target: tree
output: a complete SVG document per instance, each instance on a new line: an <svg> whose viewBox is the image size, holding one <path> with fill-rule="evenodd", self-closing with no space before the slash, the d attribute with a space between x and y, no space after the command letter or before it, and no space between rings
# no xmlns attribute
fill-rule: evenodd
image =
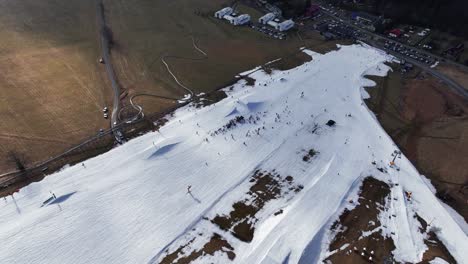
<svg viewBox="0 0 468 264"><path fill-rule="evenodd" d="M11 152L8 152L7 157L10 162L14 163L18 171L23 172L26 170L25 161L23 156L13 151L9 151Z"/></svg>

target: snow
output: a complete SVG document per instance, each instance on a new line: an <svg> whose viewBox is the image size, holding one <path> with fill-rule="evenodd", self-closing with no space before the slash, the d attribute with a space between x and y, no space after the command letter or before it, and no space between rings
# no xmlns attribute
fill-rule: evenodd
<svg viewBox="0 0 468 264"><path fill-rule="evenodd" d="M394 185L391 190L392 201L386 214L397 215L386 219L388 229L383 232L394 239L396 246L394 253L396 260L411 262L420 261L425 248L421 243L423 236L416 231L420 224L413 217L414 212L439 229L438 236L459 263L466 263L468 240L458 220L434 195L424 179L404 156L396 160L399 170L388 166L397 147L381 127L363 101L363 86L374 85L365 75L384 76L390 69L385 63L394 59L383 52L364 45L351 45L323 55L304 49L314 60L287 71L274 71L269 75L258 69L244 73L257 80L254 87L245 86L240 82L227 89L228 97L221 102L199 109L189 105L178 110L159 131L146 134L104 154L58 172L24 188L0 205L0 255L3 263L153 263L162 259L167 249L172 252L193 239L193 243L183 250L187 256L194 249L201 249L214 232L219 233L234 249L236 263L313 263L325 257L330 236L329 227L346 206L350 206L349 199L357 200L357 192L363 179L370 175ZM293 176L294 183L305 186L299 193L284 196L268 202L256 216L255 235L250 243L243 242L204 219L229 213L232 204L244 198L251 185L247 179L258 169ZM229 263L226 254L219 252L212 256L198 258L197 263ZM214 134L237 115L254 120ZM304 151L312 148L319 153L308 162L302 160ZM57 195L57 202L41 207L42 203L50 197L49 190ZM407 189L413 193L412 201L406 201L404 193ZM381 173L373 163L386 168L388 173ZM329 120L337 121L331 128L324 124ZM272 215L280 209L284 210L281 215ZM191 185L191 196L186 190Z"/></svg>
<svg viewBox="0 0 468 264"><path fill-rule="evenodd" d="M436 259L430 261L429 263L432 264L449 264L448 262L443 259L442 259L438 257L434 258Z"/></svg>
<svg viewBox="0 0 468 264"><path fill-rule="evenodd" d="M444 207L447 211L457 223L461 228L465 234L466 235L468 235L468 224L467 224L462 216L452 208L446 204L441 201L440 202Z"/></svg>

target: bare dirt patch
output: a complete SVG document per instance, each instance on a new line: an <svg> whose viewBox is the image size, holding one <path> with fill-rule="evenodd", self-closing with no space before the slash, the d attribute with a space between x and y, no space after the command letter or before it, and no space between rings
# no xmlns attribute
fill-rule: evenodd
<svg viewBox="0 0 468 264"><path fill-rule="evenodd" d="M332 225L332 229L336 234L331 243L329 249L333 254L326 259L334 263L382 263L387 259L392 259L391 251L395 249L392 239L382 236L381 231L378 229L381 225L378 216L380 211L384 210L386 199L390 192L390 187L385 183L368 176L363 182L360 192L360 196L358 201L347 201L351 203L359 203L352 211L347 210L340 216L339 220ZM363 236L363 232L372 232L367 236Z"/></svg>
<svg viewBox="0 0 468 264"><path fill-rule="evenodd" d="M426 264L435 259L436 258L441 258L445 260L450 263L457 263L453 257L445 246L438 238L436 234L437 230L431 229L427 222L423 219L417 214L413 215L418 221L421 225L420 230L421 233L426 233L426 238L424 242L428 248L423 255L423 259L420 263Z"/></svg>
<svg viewBox="0 0 468 264"><path fill-rule="evenodd" d="M249 190L236 202L232 206L232 210L227 214L218 214L210 220L207 216L203 218L210 225L209 230L218 229L231 233L234 238L247 243L251 242L254 236L256 224L263 219L265 215L261 216L259 213L263 211L268 203L274 200L284 198L290 198L303 189L303 185L295 184L292 176L283 177L274 171L266 171L256 170L252 176L248 178L246 184L250 185ZM229 242L227 234L212 233L208 242L203 242L204 246L200 249L191 249L191 245L195 243L202 244L199 239L205 239L206 235L195 226L187 235L189 242L179 245L175 251L166 250L161 263L189 263L195 260L199 260L206 255L214 255L217 251L226 254L228 260L233 260L235 257L234 247ZM278 216L284 212L278 205L278 208L269 208L270 211L266 212L266 216Z"/></svg>
<svg viewBox="0 0 468 264"><path fill-rule="evenodd" d="M185 245L180 247L179 249L172 253L167 255L166 257L162 259L161 264L183 264L190 263L195 260L203 256L208 255L212 256L217 252L222 252L227 255L228 259L233 260L235 257L234 248L225 240L218 234L214 233L210 240L200 249L192 252L188 255L182 256L184 249L192 243L193 243L194 239L193 239Z"/></svg>
<svg viewBox="0 0 468 264"><path fill-rule="evenodd" d="M218 215L210 221L215 224L223 230L229 231L237 238L242 241L247 242L252 241L254 234L254 228L258 220L255 216L265 205L269 201L280 198L284 193L293 192L299 192L304 187L300 185L293 185L293 176L282 177L278 174L274 172L271 173L267 172L256 171L250 180L253 184L243 200L237 202L232 205L233 209L228 215Z"/></svg>
<svg viewBox="0 0 468 264"><path fill-rule="evenodd" d="M331 229L335 234L328 250L333 253L325 260L333 263L383 263L391 261L387 263L393 263L393 256L392 251L396 248L392 239L382 235L382 228L385 228L379 220L378 215L385 209L390 191L390 186L383 182L371 177L367 177L363 182L360 192L358 201L347 201L350 203L359 203L354 209L350 210L346 209L336 222L332 225ZM433 228L423 219L418 214L413 215L419 222L421 226L419 232L427 237L424 241L428 248L424 253L421 263L427 263L437 257L452 263L457 263L442 242L437 237L437 230Z"/></svg>

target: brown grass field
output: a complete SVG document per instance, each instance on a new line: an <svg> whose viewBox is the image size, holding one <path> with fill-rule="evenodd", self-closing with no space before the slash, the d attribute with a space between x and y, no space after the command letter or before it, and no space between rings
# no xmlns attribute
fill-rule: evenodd
<svg viewBox="0 0 468 264"><path fill-rule="evenodd" d="M299 47L310 46L319 51L329 50L336 45L331 42L324 42L316 32L309 40L301 41L294 33L286 40L275 40L247 27L235 27L213 17L215 11L228 4L228 1L214 1L200 0L186 1L182 0L164 1L120 0L115 1L105 0L106 13L116 44L112 54L121 85L131 94L150 93L181 98L185 91L176 84L161 61L161 56L175 56L180 58L166 58L167 62L178 79L196 93L212 91L231 82L236 74L281 57L287 57L298 52ZM160 110L161 100L141 97L137 101L149 112ZM263 14L248 6L240 4L238 10L249 14L256 20ZM199 48L208 54L206 58L192 46L192 36Z"/></svg>
<svg viewBox="0 0 468 264"><path fill-rule="evenodd" d="M407 75L401 76L398 65L390 65L395 70L383 78L372 78L377 82L377 86L368 89L371 96L367 103L376 114L383 127L422 174L429 178L438 191L437 195L461 214L464 218L468 220L467 199L468 195L466 189L468 173L466 165L468 161L468 143L467 139L468 125L467 113L468 105L465 100L455 93L446 85L428 74L416 70Z"/></svg>
<svg viewBox="0 0 468 264"><path fill-rule="evenodd" d="M24 158L27 163L45 159L79 142L84 138L96 133L101 128L105 128L109 125L102 117L102 107L110 102L110 90L106 83L106 77L97 62L99 55L99 49L95 19L95 2L90 0L71 0L66 2L55 0L24 0L20 1L2 0L0 4L0 164L0 172L11 170L14 166L6 157L6 153L13 151Z"/></svg>
<svg viewBox="0 0 468 264"><path fill-rule="evenodd" d="M93 135L101 128L108 128L109 122L103 118L101 110L105 106L111 106L112 92L103 67L97 61L100 56L96 18L96 2L89 0L71 0L66 2L55 0L26 0L22 1L0 0L0 116L0 173L14 169L14 164L6 158L8 151L13 151L23 158L27 164L47 159ZM112 31L116 44L112 51L114 66L125 93L133 94L146 93L181 98L185 91L176 84L160 60L163 55L177 56L182 58L168 58L171 69L183 83L197 93L211 91L232 82L236 74L277 58L286 57L298 52L300 46L313 46L318 51L330 50L335 44L324 42L318 34L303 43L295 35L284 41L274 40L249 28L236 28L213 18L213 12L229 2L222 1L196 0L192 1L104 0L106 19ZM174 105L172 101L141 95L134 101L143 106L146 114L157 112ZM262 14L249 7L240 5L239 10L250 13L255 20ZM199 47L209 55L205 58L193 48L192 35ZM124 106L128 101L128 96L122 99Z"/></svg>

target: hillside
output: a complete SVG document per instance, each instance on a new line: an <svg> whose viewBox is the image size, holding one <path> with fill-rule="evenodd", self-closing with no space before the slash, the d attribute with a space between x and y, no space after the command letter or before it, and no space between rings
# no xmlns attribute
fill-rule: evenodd
<svg viewBox="0 0 468 264"><path fill-rule="evenodd" d="M379 264L388 258L401 262L415 263L437 259L467 263L468 225L461 217L435 197L433 187L403 155L392 158L397 148L362 100L368 96L363 87L375 85L363 75L385 76L393 58L378 50L366 46L352 45L322 55L308 50L304 50L313 60L291 70L268 73L261 70L246 72L256 82L250 87L244 80L225 88L227 98L215 104L202 108L189 105L176 111L159 131L146 134L104 154L72 167L66 168L24 188L0 205L0 255L5 263L62 263L72 260L77 263L257 263L313 263L330 258L340 258L337 253L363 260L360 256L371 257ZM366 228L358 226L352 220L358 210Z"/></svg>

